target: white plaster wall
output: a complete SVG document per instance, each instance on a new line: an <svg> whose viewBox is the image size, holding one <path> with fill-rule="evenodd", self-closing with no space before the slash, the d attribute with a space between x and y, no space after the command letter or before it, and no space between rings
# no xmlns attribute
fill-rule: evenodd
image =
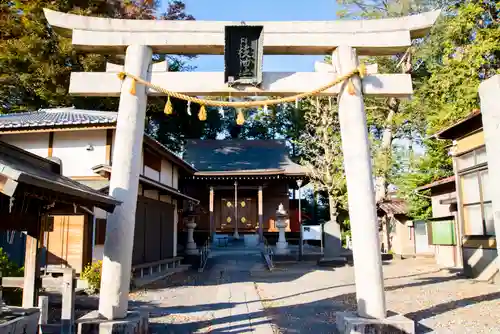
<svg viewBox="0 0 500 334"><path fill-rule="evenodd" d="M178 232L178 223L177 204L177 200L172 200L172 204L174 205L174 218L173 245L173 256L175 257L177 256L177 252Z"/></svg>
<svg viewBox="0 0 500 334"><path fill-rule="evenodd" d="M158 200L159 196L159 194L157 190L144 190L144 197L151 198L151 199Z"/></svg>
<svg viewBox="0 0 500 334"><path fill-rule="evenodd" d="M160 201L168 203L172 203L172 201L171 196L167 195L160 195Z"/></svg>
<svg viewBox="0 0 500 334"><path fill-rule="evenodd" d="M0 136L0 140L17 147L44 158L48 157L49 137L49 132L45 133L35 133L13 134L6 134Z"/></svg>
<svg viewBox="0 0 500 334"><path fill-rule="evenodd" d="M90 130L88 131L67 131L54 133L53 152L53 156L61 159L62 163L63 175L68 176L97 176L92 170L92 167L106 162L106 130ZM94 149L88 152L87 147L90 143Z"/></svg>
<svg viewBox="0 0 500 334"><path fill-rule="evenodd" d="M94 261L102 261L103 259L103 255L104 245L97 245L94 247L93 260Z"/></svg>
<svg viewBox="0 0 500 334"><path fill-rule="evenodd" d="M107 217L107 212L99 208L95 207L94 208L94 214L96 219L106 219Z"/></svg>
<svg viewBox="0 0 500 334"><path fill-rule="evenodd" d="M141 153L141 164L142 168L141 169L140 174L144 174L144 153L143 151L145 150L142 150Z"/></svg>
<svg viewBox="0 0 500 334"><path fill-rule="evenodd" d="M143 175L151 179L159 182L160 180L160 172L157 171L147 166L144 166L144 171Z"/></svg>
<svg viewBox="0 0 500 334"><path fill-rule="evenodd" d="M454 246L442 245L436 245L435 248L435 259L437 264L444 267L454 267L456 266L455 259L455 248Z"/></svg>
<svg viewBox="0 0 500 334"><path fill-rule="evenodd" d="M172 186L172 163L166 160L162 159L161 164L161 171L160 182L168 186Z"/></svg>
<svg viewBox="0 0 500 334"><path fill-rule="evenodd" d="M431 200L432 206L432 215L434 218L439 217L444 217L448 216L453 215L453 213L449 211L450 204L440 204L440 200L455 198L456 193L454 192L450 192L452 193L448 193L437 195L433 195Z"/></svg>
<svg viewBox="0 0 500 334"><path fill-rule="evenodd" d="M179 174L178 172L178 168L175 166L173 169L173 182L172 187L176 189L178 189L178 178Z"/></svg>

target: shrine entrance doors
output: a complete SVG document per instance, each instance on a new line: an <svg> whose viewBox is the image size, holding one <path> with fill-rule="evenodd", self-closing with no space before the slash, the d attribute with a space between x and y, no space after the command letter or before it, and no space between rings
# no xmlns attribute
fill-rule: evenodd
<svg viewBox="0 0 500 334"><path fill-rule="evenodd" d="M239 232L254 233L258 228L257 203L257 199L253 197L240 197L235 204L235 198L221 198L221 211L220 220L217 224L217 230L224 233L234 232L236 225Z"/></svg>

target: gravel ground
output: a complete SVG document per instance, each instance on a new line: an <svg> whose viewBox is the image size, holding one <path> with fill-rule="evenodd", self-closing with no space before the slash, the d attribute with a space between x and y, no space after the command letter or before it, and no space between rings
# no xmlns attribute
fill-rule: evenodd
<svg viewBox="0 0 500 334"><path fill-rule="evenodd" d="M405 260L396 260L384 267L387 310L402 314L416 321L416 333L500 333L500 290L498 286L463 278L454 273L436 266L433 259L409 259ZM267 310L273 313L273 320L284 333L335 333L332 329L335 319L335 312L346 309L355 311L354 272L352 267L344 267L329 271L318 270L307 273L293 280L286 280L282 282L258 284L259 293ZM294 270L300 271L300 267Z"/></svg>
<svg viewBox="0 0 500 334"><path fill-rule="evenodd" d="M131 306L147 309L151 312L152 333L315 333L335 333L335 312L355 309L354 276L353 267L337 268L333 270L323 270L309 264L288 265L271 273L262 270L262 266L251 262L259 259L241 255L235 258L221 258L205 273L200 274L191 272L180 274L131 294ZM437 267L432 259L395 260L384 266L385 285L388 310L403 314L417 322L417 333L500 333L500 290L498 286L465 279L448 270Z"/></svg>

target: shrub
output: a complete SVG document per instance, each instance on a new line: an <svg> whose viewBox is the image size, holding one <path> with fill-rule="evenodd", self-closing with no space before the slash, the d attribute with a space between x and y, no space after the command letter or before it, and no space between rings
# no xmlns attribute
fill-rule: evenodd
<svg viewBox="0 0 500 334"><path fill-rule="evenodd" d="M15 263L11 261L10 260L7 253L0 247L0 272L2 273L2 277L19 277L23 276L23 272L24 272L23 268L21 268Z"/></svg>
<svg viewBox="0 0 500 334"><path fill-rule="evenodd" d="M98 292L100 287L101 280L102 266L102 261L96 261L91 264L87 265L84 269L81 275L82 278L87 281L88 285L86 292L89 294L94 294Z"/></svg>
<svg viewBox="0 0 500 334"><path fill-rule="evenodd" d="M10 260L7 253L0 247L0 271L3 277L22 277L24 274L24 268L19 266L15 263ZM2 297L4 301L7 305L16 305L20 306L22 301L22 289L14 288L4 288L3 291Z"/></svg>

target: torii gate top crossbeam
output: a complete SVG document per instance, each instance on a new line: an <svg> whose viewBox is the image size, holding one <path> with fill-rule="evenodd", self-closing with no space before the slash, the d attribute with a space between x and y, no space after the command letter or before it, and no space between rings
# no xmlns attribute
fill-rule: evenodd
<svg viewBox="0 0 500 334"><path fill-rule="evenodd" d="M166 54L224 54L224 27L228 25L240 25L242 22L202 21L133 20L112 19L74 15L44 9L45 15L50 25L60 33L66 36L71 36L75 46L83 51L122 54L128 45L138 44L151 46L154 52ZM306 21L272 22L246 22L247 25L264 25L264 54L279 54L320 55L331 53L336 46L343 45L354 47L360 55L390 55L405 51L411 44L411 39L421 37L427 34L441 12L439 10L406 17L372 20Z"/></svg>

